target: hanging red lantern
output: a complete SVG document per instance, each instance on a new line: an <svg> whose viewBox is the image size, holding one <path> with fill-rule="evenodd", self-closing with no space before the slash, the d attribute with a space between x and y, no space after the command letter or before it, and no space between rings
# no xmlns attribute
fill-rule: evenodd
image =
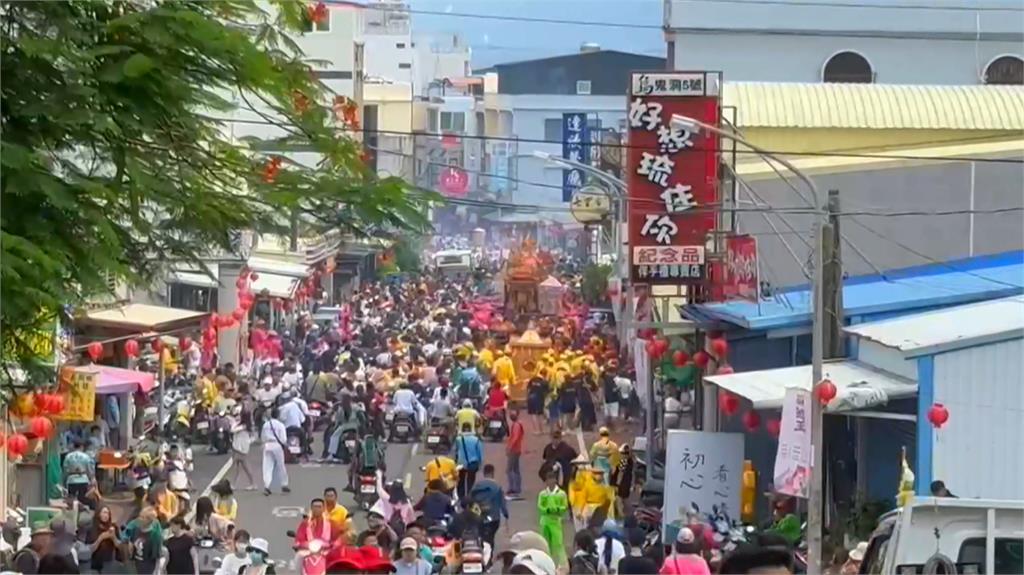
<svg viewBox="0 0 1024 575"><path fill-rule="evenodd" d="M940 403L934 403L929 410L927 414L927 418L934 428L939 429L949 420L949 410Z"/></svg>
<svg viewBox="0 0 1024 575"><path fill-rule="evenodd" d="M253 271L247 266L243 266L240 270L240 278L248 278L249 274Z"/></svg>
<svg viewBox="0 0 1024 575"><path fill-rule="evenodd" d="M689 355L683 350L678 350L674 352L672 357L673 363L676 367L684 367L689 360Z"/></svg>
<svg viewBox="0 0 1024 575"><path fill-rule="evenodd" d="M722 412L728 416L732 416L738 411L740 404L738 397L724 390L720 392L719 401L719 405Z"/></svg>
<svg viewBox="0 0 1024 575"><path fill-rule="evenodd" d="M99 342L93 342L87 345L87 352L89 356L92 360L94 362L98 361L102 356L104 351L103 344Z"/></svg>
<svg viewBox="0 0 1024 575"><path fill-rule="evenodd" d="M51 414L56 415L63 413L65 408L65 403L64 396L57 394L51 394L48 401L47 412Z"/></svg>
<svg viewBox="0 0 1024 575"><path fill-rule="evenodd" d="M236 288L239 290L244 290L245 288L248 284L248 282L246 278L240 276L236 281Z"/></svg>
<svg viewBox="0 0 1024 575"><path fill-rule="evenodd" d="M49 418L41 416L36 416L29 420L29 430L37 437L48 439L52 433L54 427L52 422Z"/></svg>
<svg viewBox="0 0 1024 575"><path fill-rule="evenodd" d="M816 386L815 391L817 398L822 406L826 406L837 396L837 387L828 379L824 379Z"/></svg>
<svg viewBox="0 0 1024 575"><path fill-rule="evenodd" d="M163 350L163 341L158 337L149 343L155 353L159 353Z"/></svg>
<svg viewBox="0 0 1024 575"><path fill-rule="evenodd" d="M660 356L665 354L669 349L670 345L668 339L660 339L655 341L658 349L658 355Z"/></svg>
<svg viewBox="0 0 1024 575"><path fill-rule="evenodd" d="M49 394L39 392L31 394L32 403L34 407L33 413L46 413L49 399Z"/></svg>
<svg viewBox="0 0 1024 575"><path fill-rule="evenodd" d="M649 340L653 340L656 335L656 331L652 328L647 328L645 329L638 330L637 334L639 339Z"/></svg>
<svg viewBox="0 0 1024 575"><path fill-rule="evenodd" d="M702 351L697 351L693 356L693 361L696 366L701 369L706 368L710 360L710 358L706 352Z"/></svg>
<svg viewBox="0 0 1024 575"><path fill-rule="evenodd" d="M125 354L130 358L138 357L140 348L138 341L134 339L130 339L125 342L124 347Z"/></svg>
<svg viewBox="0 0 1024 575"><path fill-rule="evenodd" d="M716 371L716 375L727 375L735 373L733 368L728 365L721 365Z"/></svg>
<svg viewBox="0 0 1024 575"><path fill-rule="evenodd" d="M26 436L20 433L15 433L7 438L6 445L9 453L11 457L16 458L24 455L28 448L28 440Z"/></svg>
<svg viewBox="0 0 1024 575"><path fill-rule="evenodd" d="M183 336L178 339L179 351L183 352L188 351L191 347L192 341L188 336Z"/></svg>
<svg viewBox="0 0 1024 575"><path fill-rule="evenodd" d="M250 277L251 281L255 282L256 281L259 279L259 275L255 272L250 273Z"/></svg>
<svg viewBox="0 0 1024 575"><path fill-rule="evenodd" d="M759 428L761 423L761 418L759 414L756 410L749 410L743 414L743 424L747 431L753 432Z"/></svg>
<svg viewBox="0 0 1024 575"><path fill-rule="evenodd" d="M707 334L708 339L712 340L721 338L723 334L723 332L719 330L712 330L714 331L709 331Z"/></svg>
<svg viewBox="0 0 1024 575"><path fill-rule="evenodd" d="M236 321L240 322L246 315L245 309L240 308L236 308L231 314L232 318Z"/></svg>
<svg viewBox="0 0 1024 575"><path fill-rule="evenodd" d="M658 348L656 340L649 340L645 345L645 349L649 357L653 358L657 358L659 354L658 353Z"/></svg>
<svg viewBox="0 0 1024 575"><path fill-rule="evenodd" d="M204 333L204 338L211 341L216 341L217 337L217 328L212 325L206 329Z"/></svg>
<svg viewBox="0 0 1024 575"><path fill-rule="evenodd" d="M717 358L721 359L725 357L727 353L728 349L728 345L727 341L723 338L718 338L711 341L711 348L713 353Z"/></svg>
<svg viewBox="0 0 1024 575"><path fill-rule="evenodd" d="M765 422L765 429L774 437L779 437L781 430L781 421L776 418L772 418Z"/></svg>

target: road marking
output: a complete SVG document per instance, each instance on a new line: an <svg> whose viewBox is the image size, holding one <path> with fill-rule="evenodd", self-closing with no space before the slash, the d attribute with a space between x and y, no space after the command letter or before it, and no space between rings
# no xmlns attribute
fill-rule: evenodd
<svg viewBox="0 0 1024 575"><path fill-rule="evenodd" d="M589 453L586 447L582 430L581 428L577 428L575 432L578 443L580 455L587 461L589 461Z"/></svg>
<svg viewBox="0 0 1024 575"><path fill-rule="evenodd" d="M404 483L404 487L408 488L411 487L412 477L412 476L411 472L409 472L405 474Z"/></svg>
<svg viewBox="0 0 1024 575"><path fill-rule="evenodd" d="M417 454L420 444L415 442L412 446L411 451L411 456L415 456Z"/></svg>
<svg viewBox="0 0 1024 575"><path fill-rule="evenodd" d="M299 464L300 468L318 468L322 467L322 464L315 462L306 462Z"/></svg>
<svg viewBox="0 0 1024 575"><path fill-rule="evenodd" d="M304 508L296 506L280 506L272 508L272 516L280 518L296 518L301 517L304 512Z"/></svg>
<svg viewBox="0 0 1024 575"><path fill-rule="evenodd" d="M207 496L211 493L212 487L223 479L232 466L233 460L229 458L211 480L211 481L196 499ZM194 504L184 518L186 522L191 522L194 516Z"/></svg>

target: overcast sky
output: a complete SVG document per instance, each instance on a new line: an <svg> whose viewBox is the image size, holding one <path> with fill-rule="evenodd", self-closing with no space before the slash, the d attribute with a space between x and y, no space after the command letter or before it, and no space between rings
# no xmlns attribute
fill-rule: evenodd
<svg viewBox="0 0 1024 575"><path fill-rule="evenodd" d="M441 12L446 14L412 13L413 32L418 35L445 32L458 32L473 49L473 68L482 68L497 63L546 57L577 52L583 42L594 42L605 48L664 57L665 47L662 32L657 29L631 29L562 24L510 21L494 19L475 19L459 17L455 13L464 13L568 20L661 25L663 0L408 0L412 9Z"/></svg>

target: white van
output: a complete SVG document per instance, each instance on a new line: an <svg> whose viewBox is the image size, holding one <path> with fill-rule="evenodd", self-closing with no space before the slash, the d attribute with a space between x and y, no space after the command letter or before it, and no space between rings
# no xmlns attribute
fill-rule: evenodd
<svg viewBox="0 0 1024 575"><path fill-rule="evenodd" d="M939 573L1003 575L1024 573L1024 501L1015 501L919 497L910 504L883 515L871 538L859 573L905 575ZM955 572L950 569L950 564L955 565Z"/></svg>
<svg viewBox="0 0 1024 575"><path fill-rule="evenodd" d="M469 274L473 268L473 254L471 250L446 250L436 253L433 257L433 263L435 268L444 275Z"/></svg>

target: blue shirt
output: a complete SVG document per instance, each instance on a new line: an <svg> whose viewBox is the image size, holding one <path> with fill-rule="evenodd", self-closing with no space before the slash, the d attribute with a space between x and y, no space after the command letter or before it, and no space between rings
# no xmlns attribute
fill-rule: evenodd
<svg viewBox="0 0 1024 575"><path fill-rule="evenodd" d="M66 476L66 485L89 483L95 464L92 457L86 453L81 451L72 451L65 456L63 466Z"/></svg>
<svg viewBox="0 0 1024 575"><path fill-rule="evenodd" d="M482 510L484 511L485 521L495 521L502 517L508 519L509 515L506 505L504 492L500 485L493 479L485 478L476 482L470 493L470 499L480 505Z"/></svg>
<svg viewBox="0 0 1024 575"><path fill-rule="evenodd" d="M481 440L475 434L463 434L458 437L453 448L455 452L455 459L458 464L464 467L479 466L483 459L482 444Z"/></svg>

